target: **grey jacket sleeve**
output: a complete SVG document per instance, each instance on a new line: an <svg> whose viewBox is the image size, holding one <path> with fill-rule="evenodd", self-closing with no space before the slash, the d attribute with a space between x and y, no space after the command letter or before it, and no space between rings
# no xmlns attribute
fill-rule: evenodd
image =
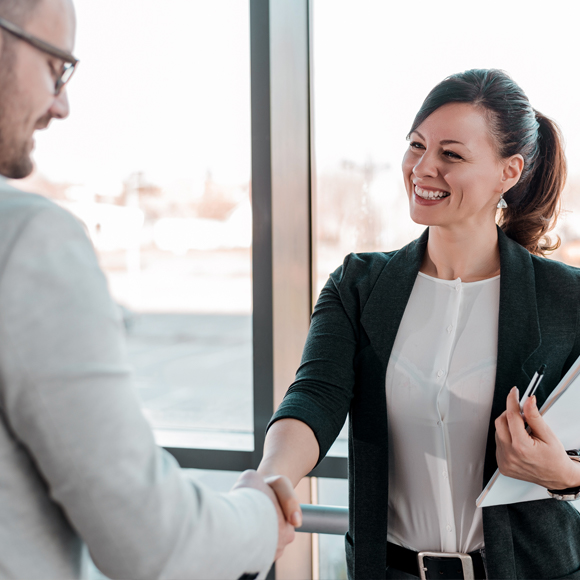
<svg viewBox="0 0 580 580"><path fill-rule="evenodd" d="M91 245L78 221L58 206L48 206L31 216L0 265L0 412L15 440L27 450L44 480L51 499L62 507L68 521L88 546L96 565L109 577L215 579L236 578L247 572L266 574L272 562L277 542L277 520L272 502L262 493L251 489L222 495L184 479L175 460L156 445L150 428L140 411L126 357L122 326ZM31 510L36 500L30 497Z"/></svg>

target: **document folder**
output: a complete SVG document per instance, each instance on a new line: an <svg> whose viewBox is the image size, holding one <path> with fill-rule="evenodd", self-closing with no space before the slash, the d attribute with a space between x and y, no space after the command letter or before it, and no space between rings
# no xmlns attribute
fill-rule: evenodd
<svg viewBox="0 0 580 580"><path fill-rule="evenodd" d="M580 449L580 357L575 362L541 407L540 412L549 426L560 440L566 449ZM536 484L511 478L503 475L497 470L475 502L478 507L484 507L545 499L550 499L546 489ZM580 499L571 503L580 511Z"/></svg>

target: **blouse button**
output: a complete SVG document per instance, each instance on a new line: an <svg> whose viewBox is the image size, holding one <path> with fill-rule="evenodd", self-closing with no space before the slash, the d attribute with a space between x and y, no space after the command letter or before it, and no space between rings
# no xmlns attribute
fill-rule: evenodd
<svg viewBox="0 0 580 580"><path fill-rule="evenodd" d="M448 329L446 329L448 333L452 333L451 332L453 328L453 325L451 324L446 328Z"/></svg>
<svg viewBox="0 0 580 580"><path fill-rule="evenodd" d="M452 532L452 527L449 525L447 525L446 528L448 532Z"/></svg>
<svg viewBox="0 0 580 580"><path fill-rule="evenodd" d="M441 377L446 373L443 370L439 370L437 373L438 378L439 377Z"/></svg>

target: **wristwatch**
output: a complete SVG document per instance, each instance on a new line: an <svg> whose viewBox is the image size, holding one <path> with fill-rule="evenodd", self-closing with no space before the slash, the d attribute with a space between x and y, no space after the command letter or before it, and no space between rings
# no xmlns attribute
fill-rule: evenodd
<svg viewBox="0 0 580 580"><path fill-rule="evenodd" d="M572 501L580 499L580 486L558 490L552 490L548 489L548 494L553 498L557 500L568 501ZM566 452L572 460L580 461L580 449L575 449L571 450L567 450Z"/></svg>

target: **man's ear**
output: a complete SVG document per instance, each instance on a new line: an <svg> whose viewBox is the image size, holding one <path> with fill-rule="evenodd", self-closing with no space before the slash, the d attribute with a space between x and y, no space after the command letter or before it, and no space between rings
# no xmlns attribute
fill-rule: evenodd
<svg viewBox="0 0 580 580"><path fill-rule="evenodd" d="M506 192L514 186L516 185L520 178L524 167L524 161L522 155L518 154L517 153L504 161L504 167L502 173L502 177L503 191Z"/></svg>

